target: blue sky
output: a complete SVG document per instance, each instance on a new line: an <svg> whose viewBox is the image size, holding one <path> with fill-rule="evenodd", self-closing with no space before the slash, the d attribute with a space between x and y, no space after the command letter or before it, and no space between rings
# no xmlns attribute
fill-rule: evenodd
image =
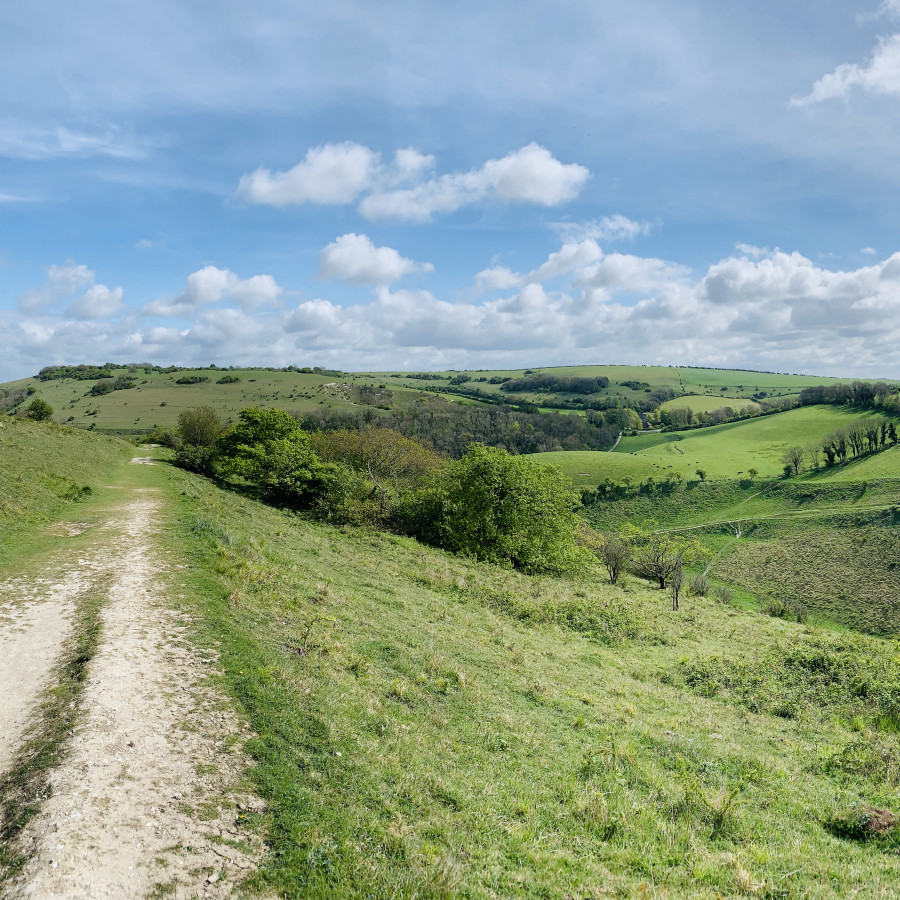
<svg viewBox="0 0 900 900"><path fill-rule="evenodd" d="M34 0L0 9L0 380L22 377L47 364L111 360L395 369L623 362L736 366L824 374L900 377L900 1L725 4L718 2L410 2L193 2L157 0L152 4Z"/></svg>

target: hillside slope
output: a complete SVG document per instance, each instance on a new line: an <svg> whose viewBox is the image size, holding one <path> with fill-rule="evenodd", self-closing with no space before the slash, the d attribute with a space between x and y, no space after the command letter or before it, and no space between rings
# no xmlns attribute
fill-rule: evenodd
<svg viewBox="0 0 900 900"><path fill-rule="evenodd" d="M855 672L852 683L900 691L891 648L874 638L844 638L700 598L686 599L680 614L670 612L667 595L634 582L614 589L598 580L531 578L457 559L400 537L313 524L173 469L171 491L180 504L180 536L195 561L187 585L197 639L220 648L225 682L243 706L258 736L252 744L256 785L271 806L267 826L272 849L259 882L286 897L737 897L845 897L852 889L890 897L900 874L893 838L851 839L841 824L869 805L896 809L900 802L895 721L872 693L851 696L827 687L818 672ZM739 671L754 673L741 692L731 688Z"/></svg>

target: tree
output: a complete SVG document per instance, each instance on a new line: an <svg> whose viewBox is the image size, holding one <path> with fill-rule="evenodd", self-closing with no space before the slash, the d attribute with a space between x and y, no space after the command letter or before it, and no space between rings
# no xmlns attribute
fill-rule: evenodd
<svg viewBox="0 0 900 900"><path fill-rule="evenodd" d="M264 468L265 449L267 444L280 440L290 440L301 435L308 445L309 436L301 428L297 420L284 411L279 409L247 408L239 412L240 421L225 432L218 439L217 444L225 471L247 477L250 481L258 481Z"/></svg>
<svg viewBox="0 0 900 900"><path fill-rule="evenodd" d="M53 415L54 411L51 405L46 401L40 398L34 398L26 409L26 416L36 421L44 421L50 419Z"/></svg>
<svg viewBox="0 0 900 900"><path fill-rule="evenodd" d="M785 470L785 474L789 474L798 475L802 467L804 452L801 447L795 446L787 449L784 454L783 459Z"/></svg>
<svg viewBox="0 0 900 900"><path fill-rule="evenodd" d="M615 585L629 562L629 548L619 535L611 532L598 533L585 523L580 537L581 543L589 549L600 561L607 570L610 585Z"/></svg>
<svg viewBox="0 0 900 900"><path fill-rule="evenodd" d="M759 471L755 468L752 467L748 469L748 474L751 481L755 480L759 475Z"/></svg>
<svg viewBox="0 0 900 900"><path fill-rule="evenodd" d="M822 448L818 445L814 444L807 447L806 454L810 467L814 471L818 471L820 468L820 463Z"/></svg>
<svg viewBox="0 0 900 900"><path fill-rule="evenodd" d="M182 441L186 444L197 447L210 447L214 445L222 431L222 424L215 409L206 405L185 409L178 415L178 424Z"/></svg>
<svg viewBox="0 0 900 900"><path fill-rule="evenodd" d="M888 425L888 437L893 445L897 445L898 441L898 432L895 423L891 420Z"/></svg>
<svg viewBox="0 0 900 900"><path fill-rule="evenodd" d="M698 467L695 471L701 482L705 481L707 474L706 470Z"/></svg>
<svg viewBox="0 0 900 900"><path fill-rule="evenodd" d="M679 600L683 582L683 568L680 562L672 573L670 580L670 589L672 600L672 607L673 611L678 611L679 607Z"/></svg>
<svg viewBox="0 0 900 900"><path fill-rule="evenodd" d="M696 539L684 537L674 532L663 532L655 530L657 524L649 520L641 527L630 524L623 526L619 534L629 548L631 563L635 573L650 580L656 580L661 590L665 589L673 575L686 565L690 566L704 557L708 551Z"/></svg>
<svg viewBox="0 0 900 900"><path fill-rule="evenodd" d="M568 479L557 467L539 464L528 456L512 455L504 450L475 443L470 446L462 459L449 463L435 473L425 488L413 495L406 508L405 522L407 530L423 540L454 552L495 563L510 565L530 573L564 573L577 567L583 559L583 552L575 540L579 519L575 511L580 502Z"/></svg>

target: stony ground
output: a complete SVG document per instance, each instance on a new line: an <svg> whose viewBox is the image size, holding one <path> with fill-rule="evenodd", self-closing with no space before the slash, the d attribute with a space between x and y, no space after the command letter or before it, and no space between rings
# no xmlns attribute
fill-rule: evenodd
<svg viewBox="0 0 900 900"><path fill-rule="evenodd" d="M111 501L94 527L76 522L56 522L50 532L74 539L70 548L55 549L25 573L0 583L0 772L10 771L24 742L41 730L42 700L52 690L75 630L82 626L78 611L82 598L101 596L99 644L88 666L75 727L64 742L61 763L49 772L47 796L16 842L15 850L29 859L23 870L0 890L6 898L56 898L223 897L241 894L241 882L257 865L263 845L241 822L247 811L261 808L261 801L249 794L244 779L248 761L241 748L248 730L206 677L216 668L215 654L201 652L187 640L188 622L172 601L171 557L158 544L163 496L157 488L134 486L107 491Z"/></svg>

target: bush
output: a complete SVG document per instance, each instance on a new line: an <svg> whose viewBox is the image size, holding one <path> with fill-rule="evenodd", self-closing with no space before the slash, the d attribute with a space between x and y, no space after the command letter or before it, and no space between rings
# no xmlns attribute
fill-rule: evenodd
<svg viewBox="0 0 900 900"><path fill-rule="evenodd" d="M714 599L718 602L727 605L732 605L734 601L734 593L730 588L723 586L717 586L713 592Z"/></svg>
<svg viewBox="0 0 900 900"><path fill-rule="evenodd" d="M698 574L691 578L688 585L688 591L690 596L697 597L706 597L709 591L709 578L704 574Z"/></svg>
<svg viewBox="0 0 900 900"><path fill-rule="evenodd" d="M184 444L177 449L174 461L175 465L192 472L207 476L215 474L217 454L214 447Z"/></svg>
<svg viewBox="0 0 900 900"><path fill-rule="evenodd" d="M463 458L440 469L425 488L407 495L398 510L407 530L424 541L454 552L491 562L512 566L531 573L566 573L578 568L587 558L576 542L578 499L568 480L557 467L540 465L526 456L514 456L500 449L472 443Z"/></svg>
<svg viewBox="0 0 900 900"><path fill-rule="evenodd" d="M198 447L211 448L216 442L222 431L222 424L216 411L211 406L199 406L183 410L178 417L178 426L182 441L186 444Z"/></svg>
<svg viewBox="0 0 900 900"><path fill-rule="evenodd" d="M54 411L51 405L41 398L35 398L26 408L26 416L36 421L42 421L49 420L53 415Z"/></svg>

